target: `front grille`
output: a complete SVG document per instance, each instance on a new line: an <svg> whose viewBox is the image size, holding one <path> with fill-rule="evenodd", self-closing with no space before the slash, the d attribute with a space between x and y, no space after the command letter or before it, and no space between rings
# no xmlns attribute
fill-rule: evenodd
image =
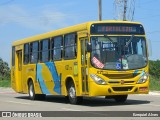
<svg viewBox="0 0 160 120"><path fill-rule="evenodd" d="M105 76L109 78L110 79L128 79L136 77L138 74L139 76L139 73L135 74L131 73L128 73L124 74L102 74Z"/></svg>
<svg viewBox="0 0 160 120"><path fill-rule="evenodd" d="M114 91L131 91L133 87L112 87Z"/></svg>
<svg viewBox="0 0 160 120"><path fill-rule="evenodd" d="M111 84L121 84L121 80L109 80L108 83ZM124 84L134 84L135 81L131 80L132 81L128 81L124 80Z"/></svg>
<svg viewBox="0 0 160 120"><path fill-rule="evenodd" d="M124 81L124 83L134 83L136 81Z"/></svg>

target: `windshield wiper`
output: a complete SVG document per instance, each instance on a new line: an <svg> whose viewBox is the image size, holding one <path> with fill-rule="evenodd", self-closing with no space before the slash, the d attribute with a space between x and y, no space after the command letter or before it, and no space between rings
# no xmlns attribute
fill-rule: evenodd
<svg viewBox="0 0 160 120"><path fill-rule="evenodd" d="M112 44L114 43L112 39L107 35L104 35L104 37L107 37Z"/></svg>
<svg viewBox="0 0 160 120"><path fill-rule="evenodd" d="M128 43L127 41L125 47L128 47L129 43L130 44L134 37L134 35L132 35L128 41Z"/></svg>

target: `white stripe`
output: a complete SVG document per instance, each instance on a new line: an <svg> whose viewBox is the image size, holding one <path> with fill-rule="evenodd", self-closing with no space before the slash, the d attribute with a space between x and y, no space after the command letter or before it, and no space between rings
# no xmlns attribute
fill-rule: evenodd
<svg viewBox="0 0 160 120"><path fill-rule="evenodd" d="M154 104L141 104L143 105L147 106L145 105L152 106L160 107L160 105Z"/></svg>
<svg viewBox="0 0 160 120"><path fill-rule="evenodd" d="M70 111L82 111L82 110L70 109L66 108L62 108L63 110Z"/></svg>
<svg viewBox="0 0 160 120"><path fill-rule="evenodd" d="M13 101L2 101L5 102L14 103L19 104L23 104L30 105L30 103L25 103Z"/></svg>

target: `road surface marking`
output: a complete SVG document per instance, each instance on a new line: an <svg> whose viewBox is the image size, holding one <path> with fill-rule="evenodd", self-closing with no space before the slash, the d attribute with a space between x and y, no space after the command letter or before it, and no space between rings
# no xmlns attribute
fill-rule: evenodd
<svg viewBox="0 0 160 120"><path fill-rule="evenodd" d="M150 105L159 107L160 105L154 104L148 104Z"/></svg>
<svg viewBox="0 0 160 120"><path fill-rule="evenodd" d="M81 110L71 109L67 108L62 108L63 110L70 111L83 111Z"/></svg>
<svg viewBox="0 0 160 120"><path fill-rule="evenodd" d="M144 105L153 106L160 107L160 105L154 104L141 104Z"/></svg>
<svg viewBox="0 0 160 120"><path fill-rule="evenodd" d="M9 92L11 91L7 92L0 92L0 94L17 94L19 93L13 92Z"/></svg>
<svg viewBox="0 0 160 120"><path fill-rule="evenodd" d="M20 104L31 105L30 103L26 103L13 101L2 101L4 102L13 103Z"/></svg>

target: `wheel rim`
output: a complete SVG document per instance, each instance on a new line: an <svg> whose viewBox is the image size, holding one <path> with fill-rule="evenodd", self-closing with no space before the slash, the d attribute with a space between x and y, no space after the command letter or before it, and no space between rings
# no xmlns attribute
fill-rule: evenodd
<svg viewBox="0 0 160 120"><path fill-rule="evenodd" d="M71 87L69 90L69 95L71 98L75 98L76 94L76 92L74 88L75 87Z"/></svg>
<svg viewBox="0 0 160 120"><path fill-rule="evenodd" d="M30 85L30 89L29 92L31 97L33 97L33 93L34 95L33 90L33 85Z"/></svg>

